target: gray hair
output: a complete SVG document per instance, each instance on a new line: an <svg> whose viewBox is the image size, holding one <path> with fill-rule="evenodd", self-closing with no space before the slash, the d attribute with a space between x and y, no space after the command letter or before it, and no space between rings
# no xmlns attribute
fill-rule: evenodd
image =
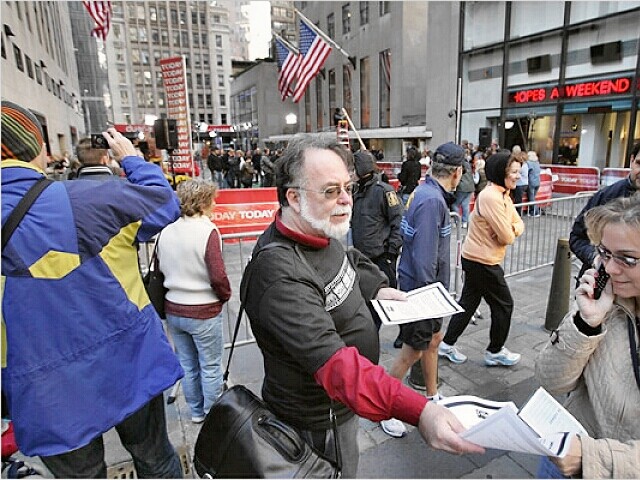
<svg viewBox="0 0 640 480"><path fill-rule="evenodd" d="M275 163L276 186L280 205L287 206L286 193L291 186L296 186L305 185L307 180L302 173L305 160L305 152L312 149L323 150L330 150L339 156L343 161L349 172L353 171L354 166L353 156L351 152L333 138L325 135L300 134L293 137L287 146L282 155Z"/></svg>
<svg viewBox="0 0 640 480"><path fill-rule="evenodd" d="M439 178L447 178L452 176L459 167L459 166L452 165L434 161L431 165L431 173L432 177Z"/></svg>

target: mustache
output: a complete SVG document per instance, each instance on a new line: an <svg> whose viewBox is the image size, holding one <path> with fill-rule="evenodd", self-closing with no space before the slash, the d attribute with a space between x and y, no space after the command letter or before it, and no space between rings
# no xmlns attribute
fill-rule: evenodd
<svg viewBox="0 0 640 480"><path fill-rule="evenodd" d="M343 205L345 206L336 206L336 207L331 213L331 215L338 215L349 214L349 216L352 212L352 207L347 205Z"/></svg>

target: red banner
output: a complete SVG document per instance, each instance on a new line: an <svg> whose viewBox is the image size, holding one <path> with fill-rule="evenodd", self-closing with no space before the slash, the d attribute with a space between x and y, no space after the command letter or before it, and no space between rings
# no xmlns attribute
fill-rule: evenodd
<svg viewBox="0 0 640 480"><path fill-rule="evenodd" d="M558 193L573 194L583 191L596 191L599 187L600 173L598 167L583 167L554 165L550 165L551 170L554 175L557 175L558 179L554 184L554 191Z"/></svg>
<svg viewBox="0 0 640 480"><path fill-rule="evenodd" d="M187 98L186 65L184 56L160 59L160 65L167 99L168 117L172 119L176 119L178 138L178 148L172 152L173 163L173 167L176 173L188 173L195 176L195 167L191 151L191 133L189 109Z"/></svg>
<svg viewBox="0 0 640 480"><path fill-rule="evenodd" d="M215 200L217 204L214 213L213 220L222 234L262 231L273 221L275 214L279 208L275 186L267 188L237 189L220 189Z"/></svg>
<svg viewBox="0 0 640 480"><path fill-rule="evenodd" d="M600 181L602 187L608 186L620 180L628 177L630 172L630 168L605 168L602 172Z"/></svg>

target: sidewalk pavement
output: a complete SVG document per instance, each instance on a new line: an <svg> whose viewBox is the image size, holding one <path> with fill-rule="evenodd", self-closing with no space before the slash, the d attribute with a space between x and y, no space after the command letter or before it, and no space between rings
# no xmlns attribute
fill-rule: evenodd
<svg viewBox="0 0 640 480"><path fill-rule="evenodd" d="M548 333L543 329L552 275L552 267L544 267L536 270L507 278L515 304L510 334L506 346L511 350L522 354L522 361L514 367L485 367L483 361L483 355L488 342L490 319L487 304L482 303L480 309L483 318L477 320L477 325L470 324L456 346L470 358L464 364L455 365L444 359L439 360L440 392L445 396L468 394L501 401L511 400L521 407L538 386L534 376L534 359L548 338ZM361 455L358 478L534 478L539 458L533 455L491 450L483 455L458 456L429 449L421 438L416 428L410 426L408 435L400 439L388 437L376 423L361 418L359 437ZM201 425L192 424L190 414L180 390L176 401L166 407L170 439L183 460L186 478L198 478L191 462L195 442ZM255 343L237 348L231 368L230 379L232 383L241 383L259 394L263 375L261 355ZM135 472L128 454L121 445L115 431L111 430L104 435L109 478L134 478ZM383 326L381 330L381 364L389 370L398 351L392 347L397 334L397 328ZM38 459L26 459L37 466L42 466Z"/></svg>

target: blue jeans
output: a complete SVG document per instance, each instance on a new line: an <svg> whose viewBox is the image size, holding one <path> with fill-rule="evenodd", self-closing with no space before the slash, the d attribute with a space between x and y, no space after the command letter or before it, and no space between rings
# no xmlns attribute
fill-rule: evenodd
<svg viewBox="0 0 640 480"><path fill-rule="evenodd" d="M460 206L462 209L461 221L464 223L468 222L469 215L469 211L470 203L472 192L455 191L455 200L452 206L453 211L457 214Z"/></svg>
<svg viewBox="0 0 640 480"><path fill-rule="evenodd" d="M115 427L123 445L132 457L138 478L183 478L183 473L179 458L168 438L163 397L161 393ZM87 445L66 453L50 456L41 456L42 461L56 478L106 478L107 472L103 440L101 434Z"/></svg>
<svg viewBox="0 0 640 480"><path fill-rule="evenodd" d="M541 479L557 479L570 478L563 475L555 464L552 463L548 457L542 457L536 474L536 478Z"/></svg>
<svg viewBox="0 0 640 480"><path fill-rule="evenodd" d="M224 176L222 171L212 171L212 180L217 184L219 188L226 188L226 183L224 179Z"/></svg>
<svg viewBox="0 0 640 480"><path fill-rule="evenodd" d="M182 383L185 399L190 408L192 417L202 417L210 410L211 406L222 392L223 374L222 368L223 342L222 313L214 318L203 320L179 317L167 313L167 323L176 351L177 356L185 373Z"/></svg>
<svg viewBox="0 0 640 480"><path fill-rule="evenodd" d="M529 202L534 201L535 201L535 196L536 196L540 186L536 187L529 185L527 193ZM532 216L539 213L540 209L539 205L530 205L528 208L528 213L531 217Z"/></svg>

